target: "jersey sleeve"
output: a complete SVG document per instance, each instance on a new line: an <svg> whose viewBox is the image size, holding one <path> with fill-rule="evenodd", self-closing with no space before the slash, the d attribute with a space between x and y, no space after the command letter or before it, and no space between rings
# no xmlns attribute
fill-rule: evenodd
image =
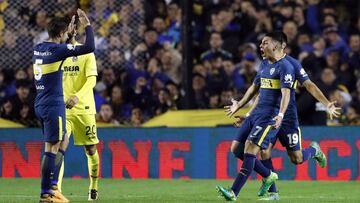
<svg viewBox="0 0 360 203"><path fill-rule="evenodd" d="M58 60L64 60L68 57L72 56L76 56L85 54L93 52L95 50L95 46L93 30L91 26L87 26L85 29L86 35L86 39L84 45L80 45L76 46L71 44L59 44L54 52L55 55Z"/></svg>
<svg viewBox="0 0 360 203"><path fill-rule="evenodd" d="M89 53L91 54L88 54L86 59L85 66L85 73L86 77L92 76L96 76L98 75L97 71L96 58L94 53Z"/></svg>
<svg viewBox="0 0 360 203"><path fill-rule="evenodd" d="M295 75L294 71L294 67L289 62L285 61L283 61L280 65L280 76L281 88L291 88L294 82Z"/></svg>
<svg viewBox="0 0 360 203"><path fill-rule="evenodd" d="M299 81L301 83L299 84L303 84L306 80L309 80L309 76L308 75L302 66L299 62L297 62L294 67L295 69L295 79Z"/></svg>

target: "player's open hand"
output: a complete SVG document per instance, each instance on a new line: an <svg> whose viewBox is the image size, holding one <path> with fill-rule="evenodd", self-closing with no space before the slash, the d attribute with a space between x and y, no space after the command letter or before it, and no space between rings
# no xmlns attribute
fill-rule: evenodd
<svg viewBox="0 0 360 203"><path fill-rule="evenodd" d="M341 109L340 107L336 107L335 104L338 102L334 101L330 103L327 106L327 112L329 113L331 121L335 116L335 118L340 116L341 112L340 114Z"/></svg>
<svg viewBox="0 0 360 203"><path fill-rule="evenodd" d="M272 125L273 128L278 129L281 125L283 119L284 118L278 115L272 119L275 121L275 124Z"/></svg>
<svg viewBox="0 0 360 203"><path fill-rule="evenodd" d="M236 127L240 127L243 122L246 118L245 116L235 116L236 120L234 123L235 128Z"/></svg>
<svg viewBox="0 0 360 203"><path fill-rule="evenodd" d="M66 102L65 104L67 109L72 109L79 101L78 97L74 95L70 97L69 98Z"/></svg>
<svg viewBox="0 0 360 203"><path fill-rule="evenodd" d="M235 99L231 98L232 105L224 106L226 114L226 116L232 117L240 108L239 104L238 103Z"/></svg>
<svg viewBox="0 0 360 203"><path fill-rule="evenodd" d="M77 9L77 13L79 17L79 20L83 26L85 26L90 25L90 21L84 11L80 9Z"/></svg>

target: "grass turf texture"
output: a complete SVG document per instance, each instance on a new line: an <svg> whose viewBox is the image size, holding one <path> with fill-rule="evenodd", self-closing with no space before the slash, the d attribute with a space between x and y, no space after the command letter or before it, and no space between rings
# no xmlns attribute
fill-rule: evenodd
<svg viewBox="0 0 360 203"><path fill-rule="evenodd" d="M202 180L130 180L100 179L99 202L116 202L127 203L125 202L148 203L173 202L179 203L202 202L225 202L225 200L217 197L218 195L214 187L219 184L225 186L231 185L232 181ZM360 182L325 182L313 181L305 182L283 181L278 181L277 184L280 191L281 202L317 203L328 202L360 202ZM0 202L37 202L39 195L40 179L22 179L18 178L10 179L1 178L0 181ZM65 179L63 191L66 196L72 202L87 202L87 197L88 179ZM258 202L256 194L261 182L257 181L249 181L239 196L237 202Z"/></svg>

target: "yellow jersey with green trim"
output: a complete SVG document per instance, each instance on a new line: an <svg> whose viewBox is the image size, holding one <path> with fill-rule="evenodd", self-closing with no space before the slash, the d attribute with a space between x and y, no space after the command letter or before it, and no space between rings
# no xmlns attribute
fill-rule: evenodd
<svg viewBox="0 0 360 203"><path fill-rule="evenodd" d="M78 56L70 57L65 60L63 64L64 69L63 77L64 97L65 103L69 97L74 95L82 89L88 77L93 76L98 76L97 72L96 59L94 53L87 54ZM96 114L95 103L94 99L93 88L88 88L84 90L84 97L80 98L78 103L74 107L70 109L66 109L66 115L85 114Z"/></svg>

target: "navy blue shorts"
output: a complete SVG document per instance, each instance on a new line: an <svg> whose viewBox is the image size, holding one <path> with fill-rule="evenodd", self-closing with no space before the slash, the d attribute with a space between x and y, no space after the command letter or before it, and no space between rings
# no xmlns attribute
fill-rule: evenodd
<svg viewBox="0 0 360 203"><path fill-rule="evenodd" d="M271 126L276 122L271 119L274 117L266 116L255 116L251 115L243 121L243 123L239 129L238 135L237 136L235 140L239 142L244 143L248 140L257 145L262 149L267 149L271 140L275 137L279 129L275 129Z"/></svg>
<svg viewBox="0 0 360 203"><path fill-rule="evenodd" d="M66 133L66 125L65 110L65 106L54 106L42 105L40 106L36 106L35 109L36 114L41 123L45 142L54 142L58 141L63 140L63 138Z"/></svg>
<svg viewBox="0 0 360 203"><path fill-rule="evenodd" d="M274 146L278 138L282 146L286 148L289 151L297 151L302 149L301 142L302 142L301 131L299 127L291 127L284 125L282 125L279 130L277 134L271 141L271 142Z"/></svg>

